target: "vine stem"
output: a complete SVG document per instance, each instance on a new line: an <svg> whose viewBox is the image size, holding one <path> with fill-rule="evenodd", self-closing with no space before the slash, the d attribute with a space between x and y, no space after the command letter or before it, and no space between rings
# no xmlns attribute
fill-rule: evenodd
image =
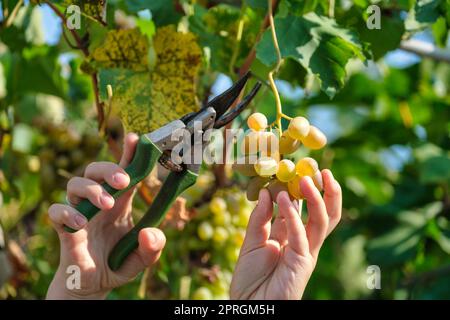
<svg viewBox="0 0 450 320"><path fill-rule="evenodd" d="M16 4L12 11L9 15L5 23L5 27L8 28L13 22L13 21L17 14L19 10L23 3L23 0L19 0Z"/></svg>
<svg viewBox="0 0 450 320"><path fill-rule="evenodd" d="M273 15L272 0L268 0L268 10L269 21L271 29L271 33L274 46L277 56L277 63L274 69L269 72L268 77L270 86L273 92L275 97L276 107L276 118L275 123L277 126L279 133L280 138L282 133L281 119L286 116L283 114L280 96L273 77L279 70L283 61L282 58L281 53L278 42Z"/></svg>
<svg viewBox="0 0 450 320"><path fill-rule="evenodd" d="M329 0L329 10L328 14L330 18L334 18L335 6L335 0Z"/></svg>
<svg viewBox="0 0 450 320"><path fill-rule="evenodd" d="M97 109L97 113L98 127L101 134L105 133L102 131L104 127L105 118L104 111L104 106L100 99L99 88L98 84L97 73L93 73L91 77L94 92L96 109ZM67 28L72 35L75 40L77 44L77 48L80 49L85 57L89 57L89 52L86 46L84 45L82 40L78 34L75 30L71 28ZM62 21L62 28L67 26L66 20L67 22L66 17L62 14L56 6L47 0L45 2L52 10Z"/></svg>

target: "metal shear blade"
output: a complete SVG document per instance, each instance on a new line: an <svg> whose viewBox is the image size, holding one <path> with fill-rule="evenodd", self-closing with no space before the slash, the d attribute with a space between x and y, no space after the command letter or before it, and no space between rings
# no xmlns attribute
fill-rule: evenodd
<svg viewBox="0 0 450 320"><path fill-rule="evenodd" d="M239 97L242 91L251 75L251 72L248 72L228 89L205 104L199 112L194 112L186 115L179 120L183 121L186 124L198 116L206 109L212 107L216 112L214 128L219 128L230 122L239 115L242 111L251 101L258 91L261 85L259 82L255 85L250 94L243 98L241 102L231 111L225 114L228 109L232 106Z"/></svg>

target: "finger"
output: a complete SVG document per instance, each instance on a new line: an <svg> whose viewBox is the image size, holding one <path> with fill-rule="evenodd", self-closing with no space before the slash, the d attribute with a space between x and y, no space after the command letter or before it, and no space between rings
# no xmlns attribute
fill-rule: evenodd
<svg viewBox="0 0 450 320"><path fill-rule="evenodd" d="M308 241L303 223L302 223L299 212L296 209L289 197L287 192L284 191L279 194L277 198L277 202L279 207L279 213L285 220L286 229L287 233L288 245L293 251L300 255L306 256L309 252L308 251Z"/></svg>
<svg viewBox="0 0 450 320"><path fill-rule="evenodd" d="M123 168L116 164L109 162L93 162L87 166L86 171L85 169L84 177L95 181L100 183L104 181L112 187L116 189L123 189L127 187L130 183L130 179L128 175Z"/></svg>
<svg viewBox="0 0 450 320"><path fill-rule="evenodd" d="M146 228L139 231L138 240L139 244L137 249L129 256L119 271L122 274L127 277L132 278L141 272L146 268L154 264L158 260L165 245L166 239L162 231L156 228Z"/></svg>
<svg viewBox="0 0 450 320"><path fill-rule="evenodd" d="M308 216L308 221L306 227L307 236L309 241L310 253L315 257L317 257L319 251L327 234L328 226L328 217L325 205L321 195L310 177L303 177L300 182L302 192L307 202Z"/></svg>
<svg viewBox="0 0 450 320"><path fill-rule="evenodd" d="M75 230L78 230L84 227L88 222L86 218L82 215L75 209L67 205L59 204L54 204L49 207L48 214L51 222L57 232L60 233L64 232L64 226L67 226Z"/></svg>
<svg viewBox="0 0 450 320"><path fill-rule="evenodd" d="M77 204L83 199L88 199L92 204L98 208L103 210L107 210L111 209L114 205L114 198L106 192L100 184L92 180L85 178L75 177L70 179L67 186L67 196L69 200L72 204Z"/></svg>
<svg viewBox="0 0 450 320"><path fill-rule="evenodd" d="M258 204L253 211L250 217L243 245L243 251L247 252L264 245L269 238L271 225L271 221L273 209L272 200L269 191L266 189L262 189L259 194Z"/></svg>
<svg viewBox="0 0 450 320"><path fill-rule="evenodd" d="M329 218L329 223L327 233L327 235L331 233L339 222L341 218L342 206L342 191L340 186L338 182L334 178L330 170L326 169L322 171L322 175L324 183L324 200L326 208Z"/></svg>
<svg viewBox="0 0 450 320"><path fill-rule="evenodd" d="M131 161L133 159L136 148L139 138L135 133L130 133L125 136L124 140L124 144L123 153L120 161L119 164L120 167L125 168Z"/></svg>
<svg viewBox="0 0 450 320"><path fill-rule="evenodd" d="M281 217L278 215L273 223L271 227L271 231L270 238L279 242L280 246L283 246L287 244L287 233L285 219Z"/></svg>

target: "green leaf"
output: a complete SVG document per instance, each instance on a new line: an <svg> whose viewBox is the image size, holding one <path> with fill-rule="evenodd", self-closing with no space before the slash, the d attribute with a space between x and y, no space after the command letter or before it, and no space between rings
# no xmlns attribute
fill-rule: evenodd
<svg viewBox="0 0 450 320"><path fill-rule="evenodd" d="M280 2L280 6L279 11L280 15L285 16L290 13L291 14L301 16L309 12L314 11L315 11L320 2L323 2L320 0L285 0Z"/></svg>
<svg viewBox="0 0 450 320"><path fill-rule="evenodd" d="M350 58L356 57L364 61L365 57L362 45L355 34L345 29L339 27L334 20L324 17L319 16L314 13L310 13L302 17L299 17L290 15L284 18L276 18L275 22L278 41L281 52L283 58L290 57L297 60L308 72L317 75L321 82L321 89L330 97L334 97L337 91L343 87L346 75L345 67ZM261 41L257 47L257 56L265 65L273 65L276 61L276 54L273 44L270 30L267 30L264 34Z"/></svg>
<svg viewBox="0 0 450 320"><path fill-rule="evenodd" d="M267 10L268 6L268 1L266 0L246 0L246 4L252 8L258 9L262 9Z"/></svg>
<svg viewBox="0 0 450 320"><path fill-rule="evenodd" d="M91 18L103 23L106 21L106 14L107 0L62 0L64 1L59 1L63 7L67 7L71 5L76 5L80 7L80 11L83 15Z"/></svg>
<svg viewBox="0 0 450 320"><path fill-rule="evenodd" d="M14 100L25 92L39 92L66 98L67 83L63 79L61 75L61 68L58 62L58 53L55 47L41 46L43 47L34 47L29 49L25 49L22 56L15 54L10 56L10 65L7 77L7 89L9 93L9 99Z"/></svg>
<svg viewBox="0 0 450 320"><path fill-rule="evenodd" d="M422 183L427 183L450 182L450 157L446 156L439 156L433 157L428 159L421 165L420 176Z"/></svg>
<svg viewBox="0 0 450 320"><path fill-rule="evenodd" d="M252 9L248 8L243 12L237 8L229 5L220 4L207 10L203 7L198 5L194 5L194 14L189 17L189 30L196 34L199 38L199 42L210 54L210 64L212 69L225 73L229 73L232 68L242 64L248 53L252 49L260 27L260 17ZM239 21L241 17L244 24L242 38L238 43L236 39L239 26ZM234 62L233 66L229 65Z"/></svg>
<svg viewBox="0 0 450 320"><path fill-rule="evenodd" d="M426 28L431 24L435 23L440 16L445 16L446 14L448 4L446 0L418 0L415 5L413 9L410 10L408 17L405 23L406 29L412 31Z"/></svg>
<svg viewBox="0 0 450 320"><path fill-rule="evenodd" d="M126 0L126 5L129 11L133 13L137 13L139 11L147 9L151 11L152 15L152 19L157 27L172 24L176 24L180 20L181 16L175 9L173 0Z"/></svg>
<svg viewBox="0 0 450 320"><path fill-rule="evenodd" d="M445 48L448 36L448 28L445 17L440 16L437 20L432 26L432 32L437 45L442 48Z"/></svg>
<svg viewBox="0 0 450 320"><path fill-rule="evenodd" d="M436 20L439 16L439 7L442 1L443 0L417 0L415 7L415 17L417 21L422 22L431 23L436 21Z"/></svg>
<svg viewBox="0 0 450 320"><path fill-rule="evenodd" d="M370 241L367 247L367 253L369 262L386 267L394 265L411 259L416 255L419 242L420 242L421 236L420 231L414 228L407 226L398 227L386 234Z"/></svg>
<svg viewBox="0 0 450 320"><path fill-rule="evenodd" d="M374 60L377 60L385 55L389 51L397 49L399 45L405 30L404 23L400 18L393 18L382 15L381 18L381 29L373 29L371 30L367 28L364 22L358 26L358 29L361 40L365 42L370 43L370 48L372 52Z"/></svg>

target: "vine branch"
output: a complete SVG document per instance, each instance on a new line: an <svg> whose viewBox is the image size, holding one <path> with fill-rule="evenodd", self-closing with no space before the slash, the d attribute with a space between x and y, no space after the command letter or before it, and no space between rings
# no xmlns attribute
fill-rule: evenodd
<svg viewBox="0 0 450 320"><path fill-rule="evenodd" d="M23 0L19 0L16 4L11 13L9 14L7 19L5 23L5 28L7 28L11 25L19 10L23 3Z"/></svg>
<svg viewBox="0 0 450 320"><path fill-rule="evenodd" d="M99 87L98 84L97 73L91 74L91 79L93 87L96 107L97 111L97 115L99 132L102 134L104 133L103 128L106 126L104 125L105 119L104 110L104 106L100 99ZM89 56L89 51L76 31L72 28L67 28L72 35L77 45L76 47L81 50L84 56L87 57ZM63 33L66 26L67 26L67 22L66 18L63 13L61 13L57 7L49 1L47 0L45 2L60 19L61 19L62 23ZM67 38L65 37L66 41L71 45Z"/></svg>
<svg viewBox="0 0 450 320"><path fill-rule="evenodd" d="M276 105L276 118L275 123L277 127L279 132L280 138L282 134L282 130L281 119L284 117L288 117L283 114L282 109L281 100L276 85L274 81L273 75L278 72L283 62L281 53L278 42L273 15L272 0L268 0L268 10L269 22L271 29L271 33L273 42L277 57L277 61L276 65L273 70L268 73L268 77L270 85L275 97Z"/></svg>

